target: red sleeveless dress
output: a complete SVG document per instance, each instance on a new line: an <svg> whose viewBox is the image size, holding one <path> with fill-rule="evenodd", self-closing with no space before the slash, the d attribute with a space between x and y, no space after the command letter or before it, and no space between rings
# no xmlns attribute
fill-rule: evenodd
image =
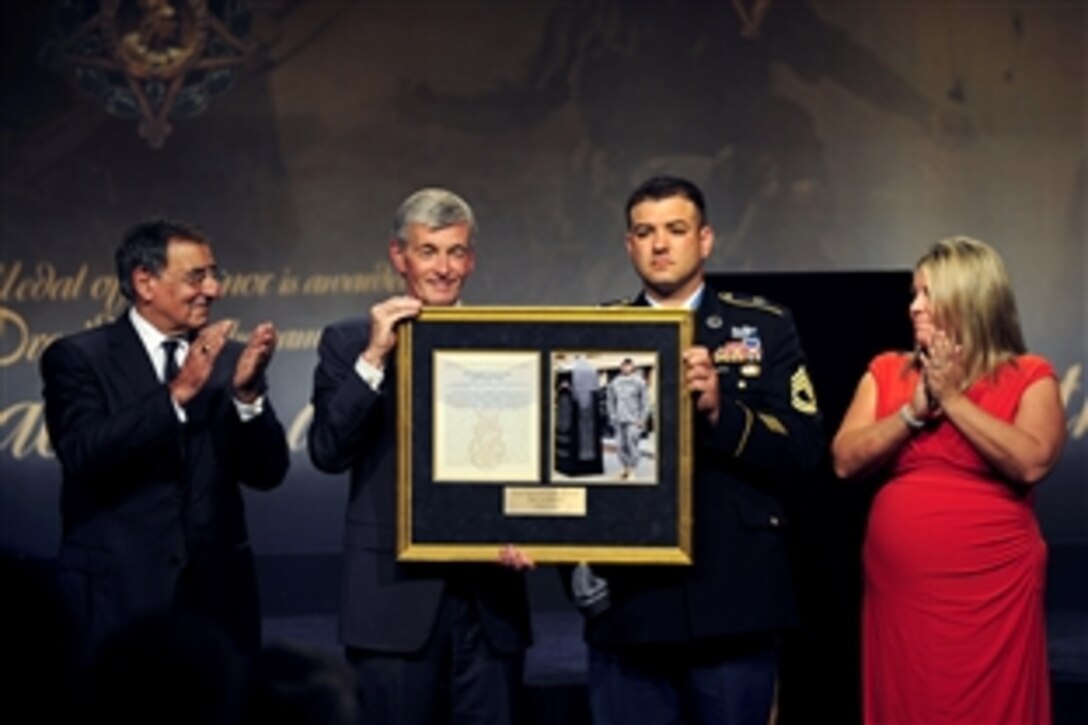
<svg viewBox="0 0 1088 725"><path fill-rule="evenodd" d="M863 675L864 721L871 724L1043 725L1051 722L1044 602L1046 547L1034 515L1032 496L1011 487L989 466L951 423L944 420L913 435L890 464L888 479L876 495L869 518L864 549ZM1011 422L1024 390L1035 381L1055 374L1047 360L1026 354L1000 367L995 378L985 376L967 391L968 398L994 416ZM908 357L897 352L877 356L869 366L878 386L877 418L893 415L911 395L918 378L916 370L904 372Z"/></svg>

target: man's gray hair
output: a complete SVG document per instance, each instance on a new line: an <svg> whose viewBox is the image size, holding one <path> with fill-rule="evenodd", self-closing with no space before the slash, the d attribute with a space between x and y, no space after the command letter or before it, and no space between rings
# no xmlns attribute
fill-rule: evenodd
<svg viewBox="0 0 1088 725"><path fill-rule="evenodd" d="M463 223L468 225L470 232L470 241L475 238L477 227L472 209L464 199L449 190L438 188L424 188L415 192L402 202L395 215L393 225L393 235L402 246L407 242L408 228L414 224L421 224L428 229L440 229Z"/></svg>

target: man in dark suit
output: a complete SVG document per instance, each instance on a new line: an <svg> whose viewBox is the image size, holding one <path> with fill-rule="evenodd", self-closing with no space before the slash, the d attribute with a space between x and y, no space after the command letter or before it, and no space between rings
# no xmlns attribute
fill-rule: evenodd
<svg viewBox="0 0 1088 725"><path fill-rule="evenodd" d="M418 314L423 305L455 305L474 264L475 221L471 209L461 198L443 189L423 189L409 196L398 209L388 250L391 262L406 283L407 293L373 305L367 319L348 320L326 327L321 340L313 394L314 416L308 437L311 459L319 469L333 474L351 470L346 524L340 634L361 686L365 721L379 723L515 723L524 652L530 641L527 597L523 575L491 565L434 565L397 563L395 552L396 371L393 360L397 324Z"/></svg>
<svg viewBox="0 0 1088 725"><path fill-rule="evenodd" d="M281 483L289 466L285 435L265 394L265 371L275 347L276 332L269 322L256 326L245 345L229 340L234 325L228 321L209 324L210 306L220 295L222 278L206 236L187 224L156 220L137 225L125 237L115 255L119 287L132 306L116 322L58 339L42 356L46 425L63 473L61 508L63 533L59 562L61 583L77 612L90 648L142 616L181 611L220 626L242 649L254 650L260 645L260 623L253 558L247 535L240 484L267 491Z"/></svg>
<svg viewBox="0 0 1088 725"><path fill-rule="evenodd" d="M641 185L628 199L626 247L644 289L632 304L693 309L696 345L682 354L686 384L695 401L694 536L692 567L577 567L573 581L575 599L586 611L586 637L590 647L589 698L596 723L675 723L685 715L697 722L764 725L770 718L776 678L775 636L796 620L785 545L783 494L802 483L821 457L824 447L819 415L798 336L788 311L761 299L717 292L704 283L704 266L714 243L701 190L684 179L657 176Z"/></svg>

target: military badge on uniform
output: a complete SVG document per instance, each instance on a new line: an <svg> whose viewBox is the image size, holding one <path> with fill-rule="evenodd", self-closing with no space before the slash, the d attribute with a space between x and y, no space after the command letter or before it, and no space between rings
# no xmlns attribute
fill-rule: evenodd
<svg viewBox="0 0 1088 725"><path fill-rule="evenodd" d="M757 377L761 372L761 366L755 363L750 363L743 365L740 369L740 375L747 377Z"/></svg>
<svg viewBox="0 0 1088 725"><path fill-rule="evenodd" d="M713 360L715 364L741 365L740 374L747 377L754 377L759 375L761 371L760 362L762 358L762 343L756 328L752 326L746 326L733 327L731 331L734 338L724 343L713 352Z"/></svg>
<svg viewBox="0 0 1088 725"><path fill-rule="evenodd" d="M817 413L817 406L814 388L804 365L800 365L790 378L791 398L791 406L798 411L809 415Z"/></svg>
<svg viewBox="0 0 1088 725"><path fill-rule="evenodd" d="M723 344L714 351L713 356L713 361L717 364L735 364L744 362L746 359L746 353L741 341L733 340Z"/></svg>
<svg viewBox="0 0 1088 725"><path fill-rule="evenodd" d="M749 325L733 326L731 332L732 337L736 339L744 339L754 337L758 339L758 330L753 326Z"/></svg>

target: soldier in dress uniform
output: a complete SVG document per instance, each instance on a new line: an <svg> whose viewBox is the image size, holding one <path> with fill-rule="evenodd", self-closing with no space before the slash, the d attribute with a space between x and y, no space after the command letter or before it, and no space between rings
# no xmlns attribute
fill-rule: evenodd
<svg viewBox="0 0 1088 725"><path fill-rule="evenodd" d="M689 308L696 316L695 346L683 353L684 377L695 406L693 564L689 567L576 567L571 578L574 600L586 611L586 637L590 647L589 689L595 724L679 722L683 714L701 723L767 723L772 709L777 675L776 647L779 634L797 622L786 551L783 497L791 488L802 486L824 453L821 421L798 335L788 310L759 298L719 292L704 283L704 266L714 242L701 190L685 179L657 176L640 185L628 198L626 248L644 289L630 304Z"/></svg>

